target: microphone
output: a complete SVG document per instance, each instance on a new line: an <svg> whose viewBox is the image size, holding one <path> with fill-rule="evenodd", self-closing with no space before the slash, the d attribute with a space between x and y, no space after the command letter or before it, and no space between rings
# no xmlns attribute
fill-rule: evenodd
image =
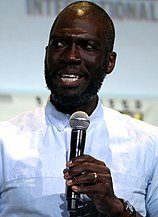
<svg viewBox="0 0 158 217"><path fill-rule="evenodd" d="M85 145L86 135L86 131L89 126L90 122L90 118L89 117L85 112L81 111L76 111L78 112L73 113L70 118L70 125L72 129L71 133L70 150L70 159L71 159L78 156L83 155ZM77 212L78 204L80 197L80 195L79 194L72 191L71 186L68 186L67 189L67 197L66 195L67 201L67 209L70 213L74 212L73 213Z"/></svg>

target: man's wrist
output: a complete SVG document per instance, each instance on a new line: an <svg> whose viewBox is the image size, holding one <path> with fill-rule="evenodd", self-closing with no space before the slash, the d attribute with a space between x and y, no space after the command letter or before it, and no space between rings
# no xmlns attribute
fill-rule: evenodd
<svg viewBox="0 0 158 217"><path fill-rule="evenodd" d="M97 207L100 209L98 209L102 215L100 216L105 216L103 215L110 217L136 217L136 211L134 207L129 203L130 202L121 198L115 198L117 199L113 201L113 207L112 209L108 209L103 206Z"/></svg>
<svg viewBox="0 0 158 217"><path fill-rule="evenodd" d="M134 207L128 202L130 201L127 201L121 198L119 198L122 203L124 207L124 209L123 213L118 216L119 217L136 217L136 211Z"/></svg>

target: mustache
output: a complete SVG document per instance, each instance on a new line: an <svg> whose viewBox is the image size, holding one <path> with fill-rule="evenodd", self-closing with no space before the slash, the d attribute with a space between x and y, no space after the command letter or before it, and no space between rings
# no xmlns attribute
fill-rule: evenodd
<svg viewBox="0 0 158 217"><path fill-rule="evenodd" d="M57 67L52 69L54 70L50 70L47 68L45 68L45 73L48 73L53 76L53 77L59 75L57 76L61 76L65 74L70 75L76 75L80 77L87 77L89 76L89 72L88 71L77 66L64 66L62 67Z"/></svg>

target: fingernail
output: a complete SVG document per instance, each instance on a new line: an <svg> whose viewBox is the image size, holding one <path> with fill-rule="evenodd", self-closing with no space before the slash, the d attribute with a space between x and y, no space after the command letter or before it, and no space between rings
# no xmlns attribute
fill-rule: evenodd
<svg viewBox="0 0 158 217"><path fill-rule="evenodd" d="M72 189L72 190L76 192L80 189L76 186L73 186Z"/></svg>
<svg viewBox="0 0 158 217"><path fill-rule="evenodd" d="M72 180L67 180L67 185L71 185L72 184Z"/></svg>
<svg viewBox="0 0 158 217"><path fill-rule="evenodd" d="M72 162L71 160L67 162L68 167L69 166L73 163Z"/></svg>

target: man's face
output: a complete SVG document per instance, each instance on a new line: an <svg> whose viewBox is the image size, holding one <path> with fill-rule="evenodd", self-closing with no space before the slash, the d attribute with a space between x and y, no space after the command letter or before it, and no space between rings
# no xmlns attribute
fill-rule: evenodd
<svg viewBox="0 0 158 217"><path fill-rule="evenodd" d="M103 81L106 74L106 59L107 61L106 46L103 31L103 27L100 22L96 21L95 18L89 17L84 16L86 15L81 16L74 14L69 15L67 14L61 16L52 31L51 31L49 44L47 49L46 60L46 69L45 73L46 81L48 87L51 91L54 100L58 103L69 106L80 106L88 101L92 96L96 95Z"/></svg>

